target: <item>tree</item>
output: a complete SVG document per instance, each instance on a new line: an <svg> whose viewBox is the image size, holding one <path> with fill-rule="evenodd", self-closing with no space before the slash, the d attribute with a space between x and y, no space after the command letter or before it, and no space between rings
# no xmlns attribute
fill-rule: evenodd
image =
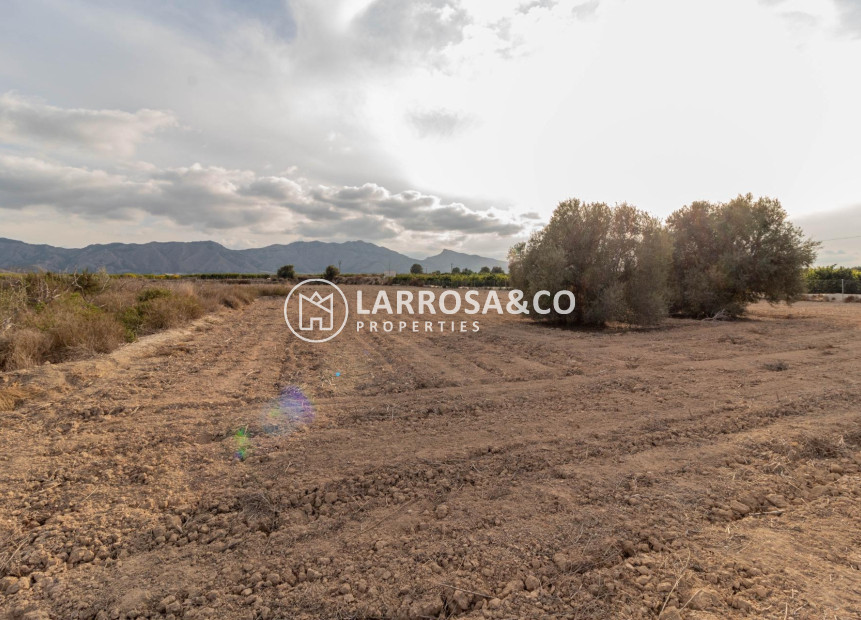
<svg viewBox="0 0 861 620"><path fill-rule="evenodd" d="M417 263L416 263L411 266L410 271L411 274L422 274L423 272L423 268L421 264Z"/></svg>
<svg viewBox="0 0 861 620"><path fill-rule="evenodd" d="M504 272L503 268L499 266L495 266L491 269L491 273L496 274L503 274Z"/></svg>
<svg viewBox="0 0 861 620"><path fill-rule="evenodd" d="M295 279L296 276L294 266L292 265L284 265L277 270L277 277L284 279Z"/></svg>
<svg viewBox="0 0 861 620"><path fill-rule="evenodd" d="M327 266L323 275L323 279L327 280L331 282L338 276L340 272L338 268L332 265Z"/></svg>
<svg viewBox="0 0 861 620"><path fill-rule="evenodd" d="M490 273L490 267L486 266L482 266L479 271L480 274Z"/></svg>
<svg viewBox="0 0 861 620"><path fill-rule="evenodd" d="M463 268L461 271L462 274L466 275L470 275L474 273L470 268Z"/></svg>
<svg viewBox="0 0 861 620"><path fill-rule="evenodd" d="M620 321L636 324L655 324L667 314L666 287L670 253L667 236L657 219L628 204L611 207L603 203L584 203L576 198L560 202L547 226L533 234L528 242L515 245L509 253L509 276L513 287L523 290L533 318L553 320L577 325L602 325L610 321ZM557 314L544 297L544 307L551 310L548 315L537 314L532 306L533 294L545 289L552 294L567 289L575 294L576 308L569 314Z"/></svg>
<svg viewBox="0 0 861 620"><path fill-rule="evenodd" d="M461 272L461 269L458 267L453 267L451 271L451 272L453 275L462 273Z"/></svg>
<svg viewBox="0 0 861 620"><path fill-rule="evenodd" d="M804 238L802 230L791 224L778 200L766 197L754 199L752 194L745 194L725 203L695 202L671 214L666 223L672 240L672 263L669 284L670 308L674 313L697 317L714 315L721 311L732 316L742 314L749 303L764 299L770 302L792 301L805 291L803 272L815 259L818 243Z"/></svg>

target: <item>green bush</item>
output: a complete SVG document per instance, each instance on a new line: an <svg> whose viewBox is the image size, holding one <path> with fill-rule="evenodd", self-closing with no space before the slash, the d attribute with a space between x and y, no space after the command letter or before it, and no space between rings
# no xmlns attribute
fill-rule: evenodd
<svg viewBox="0 0 861 620"><path fill-rule="evenodd" d="M791 224L778 200L765 197L754 200L750 193L725 203L696 202L673 213L666 222L672 239L672 267L669 283L670 307L672 312L693 317L712 316L720 312L733 316L743 313L747 304L762 299L772 302L793 300L806 290L802 273L814 260L818 243L805 239L800 228Z"/></svg>
<svg viewBox="0 0 861 620"><path fill-rule="evenodd" d="M323 275L323 279L333 282L335 278L339 275L340 271L335 265L330 265L326 267Z"/></svg>
<svg viewBox="0 0 861 620"><path fill-rule="evenodd" d="M574 293L576 300L575 312L560 316L552 310L548 315L539 315L530 308L532 317L578 325L603 325L613 320L636 324L654 324L666 316L666 281L669 263L669 247L667 237L658 220L628 204L611 207L603 203L584 203L577 199L570 199L559 204L547 226L533 235L528 242L516 245L509 254L509 275L512 286L524 291L526 300L530 302L536 291L547 290L552 294L561 290L568 290Z"/></svg>
<svg viewBox="0 0 861 620"><path fill-rule="evenodd" d="M277 270L277 277L283 279L291 279L291 280L296 278L296 273L293 265L284 265Z"/></svg>
<svg viewBox="0 0 861 620"><path fill-rule="evenodd" d="M148 288L140 292L137 298L138 302L142 303L156 299L171 297L173 293L170 289L154 287L152 288Z"/></svg>
<svg viewBox="0 0 861 620"><path fill-rule="evenodd" d="M501 288L509 286L509 277L505 274L469 274L454 273L448 274L432 273L430 274L399 274L390 278L387 283L394 285L425 286L438 286L448 288L466 287L477 288Z"/></svg>

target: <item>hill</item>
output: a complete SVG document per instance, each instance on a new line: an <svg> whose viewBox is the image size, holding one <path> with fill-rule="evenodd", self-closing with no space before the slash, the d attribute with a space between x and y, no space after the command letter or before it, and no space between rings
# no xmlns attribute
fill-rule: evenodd
<svg viewBox="0 0 861 620"><path fill-rule="evenodd" d="M407 272L414 263L420 263L426 271L449 271L452 266L477 270L483 266L508 268L505 261L447 250L425 259L417 259L374 244L361 241L338 243L303 241L242 250L232 250L212 241L188 242L154 242L142 244L96 244L76 249L30 244L0 237L0 269L15 270L37 269L55 271L95 270L103 268L112 273L274 273L282 265L293 264L298 273L321 273L327 265L336 264L345 273L380 273L390 269L401 273Z"/></svg>

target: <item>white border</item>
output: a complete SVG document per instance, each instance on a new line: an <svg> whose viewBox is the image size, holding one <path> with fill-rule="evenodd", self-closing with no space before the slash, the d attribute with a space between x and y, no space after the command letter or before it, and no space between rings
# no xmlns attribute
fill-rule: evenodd
<svg viewBox="0 0 861 620"><path fill-rule="evenodd" d="M346 296L338 286L326 279L308 279L294 286L288 294L285 300L283 314L289 329L294 335L304 341L311 343L320 343L329 341L339 335L346 325L349 314L349 307ZM345 306L345 315L341 326L335 333L322 340L316 340L307 338L298 333L293 327L290 322L287 313L287 308L290 298L297 289L306 284L315 282L323 283L331 286L340 294Z"/></svg>

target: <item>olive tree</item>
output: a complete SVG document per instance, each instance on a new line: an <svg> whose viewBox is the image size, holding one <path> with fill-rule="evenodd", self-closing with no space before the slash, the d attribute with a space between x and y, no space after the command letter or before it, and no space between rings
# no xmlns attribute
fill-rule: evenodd
<svg viewBox="0 0 861 620"><path fill-rule="evenodd" d="M669 266L669 249L668 240L659 220L626 203L611 207L604 203L585 203L576 198L559 203L547 227L533 234L529 241L514 246L509 253L509 276L513 287L523 290L527 301L539 290L574 292L576 300L575 311L567 315L559 315L551 309L550 315L539 315L530 307L530 316L581 325L602 325L612 320L636 324L655 324L667 314L666 285Z"/></svg>
<svg viewBox="0 0 861 620"><path fill-rule="evenodd" d="M733 317L743 313L747 304L762 299L772 302L795 300L805 289L803 272L815 259L818 243L804 238L802 230L787 220L787 215L777 199L765 197L754 199L752 194L745 194L725 203L695 202L673 213L666 222L672 241L672 264L669 282L670 310L675 313L694 317L713 316L721 312Z"/></svg>

